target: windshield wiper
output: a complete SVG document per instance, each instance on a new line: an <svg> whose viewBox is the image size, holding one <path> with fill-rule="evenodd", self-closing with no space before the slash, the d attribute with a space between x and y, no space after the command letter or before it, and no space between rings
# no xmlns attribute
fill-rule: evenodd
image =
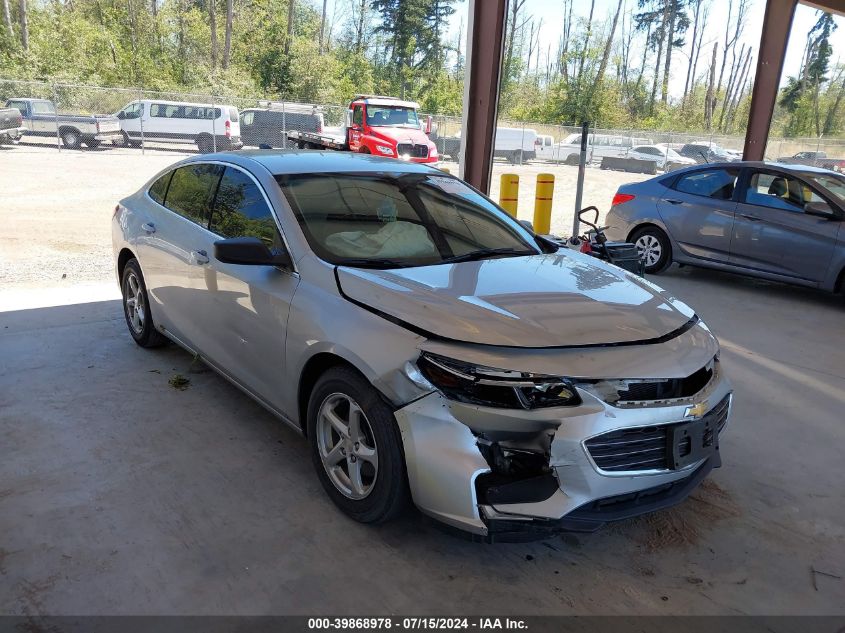
<svg viewBox="0 0 845 633"><path fill-rule="evenodd" d="M394 259L384 258L348 258L336 263L337 266L345 266L363 268L400 268L409 266L409 263Z"/></svg>
<svg viewBox="0 0 845 633"><path fill-rule="evenodd" d="M483 249L443 259L439 263L454 263L472 261L501 256L523 256L536 255L536 252L528 250L522 250L511 248L497 248L495 249Z"/></svg>

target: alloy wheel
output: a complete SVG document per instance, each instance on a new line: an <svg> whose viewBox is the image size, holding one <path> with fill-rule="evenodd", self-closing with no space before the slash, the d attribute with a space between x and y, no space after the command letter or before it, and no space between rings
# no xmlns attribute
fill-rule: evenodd
<svg viewBox="0 0 845 633"><path fill-rule="evenodd" d="M146 317L143 291L139 280L133 271L127 274L124 286L124 304L128 322L136 335L141 335L143 332L145 319Z"/></svg>
<svg viewBox="0 0 845 633"><path fill-rule="evenodd" d="M654 266L660 260L662 253L662 247L658 239L654 235L648 234L644 234L637 239L635 243L640 256L645 262L646 266Z"/></svg>
<svg viewBox="0 0 845 633"><path fill-rule="evenodd" d="M355 500L364 499L371 493L375 485L378 472L378 451L373 432L369 422L361 407L348 395L341 393L333 393L324 400L318 412L316 424L316 440L320 458L332 484L346 497Z"/></svg>

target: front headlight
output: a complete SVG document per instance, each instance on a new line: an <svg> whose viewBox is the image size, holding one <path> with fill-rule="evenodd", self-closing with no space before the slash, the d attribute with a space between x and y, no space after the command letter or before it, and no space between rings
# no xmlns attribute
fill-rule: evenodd
<svg viewBox="0 0 845 633"><path fill-rule="evenodd" d="M378 145L376 145L377 150L382 154L389 156L393 156L394 153L392 148L384 146Z"/></svg>
<svg viewBox="0 0 845 633"><path fill-rule="evenodd" d="M568 378L497 369L471 364L423 352L417 362L422 375L448 398L467 403L493 407L517 409L531 409L564 406L574 406L582 403L577 391Z"/></svg>

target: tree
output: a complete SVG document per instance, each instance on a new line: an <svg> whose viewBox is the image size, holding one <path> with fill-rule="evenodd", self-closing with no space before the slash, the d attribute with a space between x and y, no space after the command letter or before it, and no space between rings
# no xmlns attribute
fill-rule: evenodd
<svg viewBox="0 0 845 633"><path fill-rule="evenodd" d="M294 32L295 4L295 0L288 0L287 36L285 42L284 53L287 58L290 54L290 48L293 40Z"/></svg>
<svg viewBox="0 0 845 633"><path fill-rule="evenodd" d="M218 53L217 24L216 26L216 0L207 0L208 5L210 32L211 67L214 71L217 65Z"/></svg>
<svg viewBox="0 0 845 633"><path fill-rule="evenodd" d="M324 42L326 22L327 12L327 6L328 0L323 0L322 13L320 28L319 45L319 54L322 56L324 48Z"/></svg>
<svg viewBox="0 0 845 633"><path fill-rule="evenodd" d="M9 0L2 0L3 4L3 10L4 24L10 39L14 38L14 30L12 22Z"/></svg>
<svg viewBox="0 0 845 633"><path fill-rule="evenodd" d="M19 12L20 34L22 47L26 52L29 48L29 32L27 10L27 4L26 0L19 0Z"/></svg>
<svg viewBox="0 0 845 633"><path fill-rule="evenodd" d="M232 34L233 22L233 0L227 0L226 5L226 18L224 42L224 46L222 66L224 70L228 69L230 64Z"/></svg>

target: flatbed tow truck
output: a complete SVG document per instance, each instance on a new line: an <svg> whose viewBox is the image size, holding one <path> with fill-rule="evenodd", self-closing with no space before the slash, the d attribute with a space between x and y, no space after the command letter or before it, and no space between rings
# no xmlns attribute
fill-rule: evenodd
<svg viewBox="0 0 845 633"><path fill-rule="evenodd" d="M289 131L287 136L301 149L325 149L356 152L420 163L432 164L439 162L437 149L424 130L419 118L417 103L384 96L358 95L350 102L346 114L346 125L334 128L329 127L320 132Z"/></svg>

